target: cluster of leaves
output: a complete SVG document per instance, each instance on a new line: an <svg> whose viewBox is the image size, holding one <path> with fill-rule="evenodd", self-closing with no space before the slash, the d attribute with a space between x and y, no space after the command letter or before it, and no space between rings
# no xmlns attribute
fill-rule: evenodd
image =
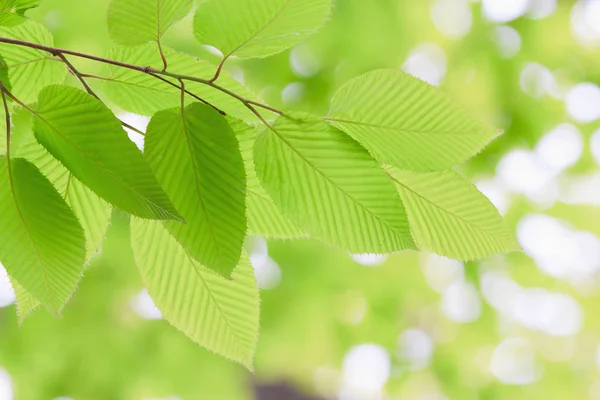
<svg viewBox="0 0 600 400"><path fill-rule="evenodd" d="M250 367L258 332L259 298L252 268L242 249L248 233L275 238L313 237L352 253L388 253L410 249L424 249L457 259L474 259L519 248L496 210L476 188L450 168L479 152L498 133L446 97L441 91L397 70L379 70L360 76L345 84L332 99L330 115L323 117L278 110L265 104L222 69L229 57L265 57L286 50L319 29L331 14L332 0L209 0L199 3L194 20L194 33L200 44L216 46L224 55L218 66L162 46L161 39L168 28L191 12L194 0L158 0L150 6L146 0L113 0L107 17L110 36L119 44L104 58L54 48L52 36L43 26L29 21L14 23L36 1L7 0L0 23L1 88L6 122L0 155L0 258L16 291L20 320L40 304L58 314L78 285L87 262L100 247L114 207L131 214L131 243L143 282L166 320L200 344ZM152 117L145 134L143 154L128 138L123 124L103 101L104 97L120 109ZM107 64L105 76L88 75L78 70L68 58L85 58ZM84 90L62 84L68 71L78 79Z"/></svg>

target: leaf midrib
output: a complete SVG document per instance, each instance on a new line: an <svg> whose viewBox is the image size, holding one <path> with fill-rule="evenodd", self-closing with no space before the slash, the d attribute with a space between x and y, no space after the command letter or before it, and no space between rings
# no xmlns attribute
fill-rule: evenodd
<svg viewBox="0 0 600 400"><path fill-rule="evenodd" d="M19 205L14 187L14 183L12 173L12 167L10 166L11 160L8 158L5 159L8 164L8 174L12 196L14 201L15 207L27 234L27 236L32 245L33 249L42 271L46 285L48 291L52 301L53 305L56 305L56 299L55 294L51 287L46 269L45 261L44 261L34 240L28 225L25 219L21 209Z"/></svg>
<svg viewBox="0 0 600 400"><path fill-rule="evenodd" d="M226 55L225 58L228 58L245 46L259 35L266 29L275 21L278 19L291 3L291 2L295 0L287 0L285 4L260 28L247 39Z"/></svg>
<svg viewBox="0 0 600 400"><path fill-rule="evenodd" d="M350 120L342 119L331 117L324 117L323 119L327 121L349 124L354 125L363 126L386 130L396 131L400 131L409 134L419 134L442 135L480 135L483 130L479 131L472 131L462 132L458 133L449 131L432 131L412 129L385 125L381 125L373 123L363 122L354 120Z"/></svg>
<svg viewBox="0 0 600 400"><path fill-rule="evenodd" d="M193 168L194 181L197 193L202 209L204 213L209 230L211 236L215 245L217 255L221 260L222 255L219 242L218 241L212 226L210 215L208 212L202 193L200 189L200 185L198 173L198 167L196 158L194 154L192 146L186 119L185 114L185 109L182 105L181 110L182 127L186 138L186 142Z"/></svg>
<svg viewBox="0 0 600 400"><path fill-rule="evenodd" d="M341 188L334 182L324 173L305 157L286 140L273 126L269 126L269 129L276 134L277 137L281 140L298 156L308 165L326 180L335 188L351 200L355 204L357 205L375 219L379 221L391 231L395 235L393 236L398 236L403 243L405 240L399 232L397 232L397 228L392 226L386 221L379 216L375 214L368 208L356 199L346 191Z"/></svg>
<svg viewBox="0 0 600 400"><path fill-rule="evenodd" d="M50 123L37 112L30 110L33 115L35 116L61 137L82 155L90 162L97 166L108 175L114 178L133 193L137 198L143 202L147 202L153 205L158 209L163 210L167 214L178 219L176 216L161 206L145 196L136 189L129 185L129 183L122 179L120 175L114 174L108 169L94 159L89 157L87 153L81 149L60 132L60 130Z"/></svg>
<svg viewBox="0 0 600 400"><path fill-rule="evenodd" d="M387 175L395 182L404 189L413 194L424 201L430 204L436 208L446 213L481 232L486 235L494 237L495 235L491 232L488 231L483 228L476 225L472 221L467 220L451 211L444 208L442 206L435 203L423 195L422 195L405 184L388 172L386 171Z"/></svg>

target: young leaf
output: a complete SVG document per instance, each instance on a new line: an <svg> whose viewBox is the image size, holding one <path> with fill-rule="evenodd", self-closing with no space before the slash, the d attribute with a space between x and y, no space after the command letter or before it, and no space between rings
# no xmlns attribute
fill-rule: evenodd
<svg viewBox="0 0 600 400"><path fill-rule="evenodd" d="M55 61L49 53L27 47L17 46L0 42L0 52L8 68L10 81L12 86L11 92L24 103L31 103L35 101L40 91L46 86L60 83L64 80L67 70L60 62ZM31 21L26 22L12 28L0 27L0 36L15 39L22 40L53 47L53 38L50 32L42 25Z"/></svg>
<svg viewBox="0 0 600 400"><path fill-rule="evenodd" d="M191 9L194 0L113 0L109 6L108 17L108 27L111 38L118 43L126 45L139 45L144 44L150 41L159 41L172 24L178 21L187 15Z"/></svg>
<svg viewBox="0 0 600 400"><path fill-rule="evenodd" d="M195 260L225 276L229 276L239 261L246 230L245 201L245 175L243 162L235 135L223 116L208 105L194 103L184 109L167 110L157 113L148 124L144 156L153 169L159 182L166 191L185 220L186 225L176 222L167 222L165 226Z"/></svg>
<svg viewBox="0 0 600 400"><path fill-rule="evenodd" d="M362 144L382 163L390 164L402 169L420 171L442 170L466 160L477 153L499 133L495 130L476 119L438 89L399 70L378 70L366 74L352 80L346 84L337 92L332 101L329 121L335 126L350 135Z"/></svg>
<svg viewBox="0 0 600 400"><path fill-rule="evenodd" d="M479 259L495 254L520 250L519 246L503 220L491 202L472 184L453 171L418 173L403 171L389 167L388 173L397 186L408 213L412 234L419 247L451 258L463 260Z"/></svg>
<svg viewBox="0 0 600 400"><path fill-rule="evenodd" d="M133 218L131 227L132 243L135 259L144 283L149 293L167 321L203 347L236 361L252 370L252 361L258 335L259 319L259 295L252 267L246 257L234 271L230 280L222 277L193 260L160 223Z"/></svg>
<svg viewBox="0 0 600 400"><path fill-rule="evenodd" d="M237 136L244 161L246 171L247 183L246 197L247 208L246 212L248 220L248 233L273 238L293 238L304 237L307 235L294 225L275 205L260 183L255 170L253 154L253 147L260 129L256 127L248 125L238 120L234 120L230 118L229 121L232 128Z"/></svg>
<svg viewBox="0 0 600 400"><path fill-rule="evenodd" d="M78 179L104 199L115 206L136 216L153 219L181 219L167 196L157 182L150 168L137 148L127 137L119 121L106 106L94 97L75 88L63 86L52 86L44 89L40 94L34 121L34 132L38 141Z"/></svg>
<svg viewBox="0 0 600 400"><path fill-rule="evenodd" d="M314 236L334 245L340 246L353 253L385 253L414 248L409 230L407 217L396 191L384 172L371 157L366 150L342 132L315 118L305 117L294 119L283 116L275 121L273 127L260 135L255 144L254 155L257 173L263 185L274 201L293 222Z"/></svg>
<svg viewBox="0 0 600 400"><path fill-rule="evenodd" d="M211 45L219 49L226 58L233 55L244 58L265 57L278 53L302 41L322 27L330 13L333 0L205 0L199 6L194 21L194 33L199 43Z"/></svg>
<svg viewBox="0 0 600 400"><path fill-rule="evenodd" d="M54 312L58 312L71 296L80 279L85 256L85 240L83 231L76 217L52 185L33 164L21 158L11 159L10 164L6 157L0 155L0 208L2 215L0 222L0 258L8 273L36 298Z"/></svg>
<svg viewBox="0 0 600 400"><path fill-rule="evenodd" d="M167 78L174 86L146 74L124 68L111 66L109 70L110 78L102 82L102 88L109 99L124 110L138 114L151 116L161 110L178 107L180 103L180 95L179 82L173 79ZM228 95L212 87L195 82L186 82L186 89L234 117L248 121L257 121L257 117L239 101ZM188 55L176 52L168 48L162 48L169 64L169 71L185 75L190 75L209 80L214 74L214 66L206 61L200 60ZM162 68L162 62L156 44L147 45L133 48L127 47L115 47L109 53L108 57L118 61L157 68ZM241 84L223 72L219 81L219 85L251 100L260 100ZM187 104L197 100L190 96L186 96Z"/></svg>

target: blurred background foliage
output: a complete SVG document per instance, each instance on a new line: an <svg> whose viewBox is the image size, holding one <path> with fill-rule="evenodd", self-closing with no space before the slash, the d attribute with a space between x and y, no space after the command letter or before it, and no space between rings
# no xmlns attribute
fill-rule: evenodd
<svg viewBox="0 0 600 400"><path fill-rule="evenodd" d="M232 61L226 69L275 107L326 114L330 97L338 87L352 77L376 68L400 68L440 87L464 105L506 132L483 152L458 170L474 182L502 210L525 252L464 264L430 255L411 252L388 256L351 256L309 240L281 242L249 237L248 246L262 291L261 328L254 373L200 348L163 321L142 287L128 243L128 220L116 211L106 241L60 319L40 309L18 327L11 289L2 273L0 285L0 399L73 399L77 400L146 399L404 399L409 400L482 399L600 399L600 317L596 316L600 294L600 81L600 0L336 0L330 23L320 33L290 51L265 60ZM109 0L47 0L29 15L53 31L56 45L101 56L111 48L105 18ZM217 63L219 57L193 40L190 17L170 29L165 42L171 47ZM103 74L103 66L79 59L78 67L88 73ZM132 122L143 125L144 118L128 115Z"/></svg>

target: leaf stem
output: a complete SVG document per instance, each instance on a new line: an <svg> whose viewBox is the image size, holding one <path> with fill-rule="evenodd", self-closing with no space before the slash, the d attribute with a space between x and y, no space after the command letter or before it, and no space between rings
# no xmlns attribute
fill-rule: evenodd
<svg viewBox="0 0 600 400"><path fill-rule="evenodd" d="M211 83L214 83L219 77L221 73L225 63L228 60L229 56L230 55L225 55L219 64L216 71L214 76L210 80Z"/></svg>
<svg viewBox="0 0 600 400"><path fill-rule="evenodd" d="M5 92L6 88L5 88L4 84L0 83L1 87L0 86L4 108L6 124L6 156L8 163L9 173L10 175L10 155L11 133L11 118Z"/></svg>
<svg viewBox="0 0 600 400"><path fill-rule="evenodd" d="M84 76L68 59L64 54L58 53L57 55L69 69L72 74L76 77L88 93L92 96L101 101L102 101L100 97L95 93L84 78ZM129 124L123 121L120 121L123 126L143 136L145 135L145 133Z"/></svg>
<svg viewBox="0 0 600 400"><path fill-rule="evenodd" d="M162 73L163 71L164 73L167 69L168 65L166 57L164 53L160 39L158 41L157 39L158 48L163 65Z"/></svg>

